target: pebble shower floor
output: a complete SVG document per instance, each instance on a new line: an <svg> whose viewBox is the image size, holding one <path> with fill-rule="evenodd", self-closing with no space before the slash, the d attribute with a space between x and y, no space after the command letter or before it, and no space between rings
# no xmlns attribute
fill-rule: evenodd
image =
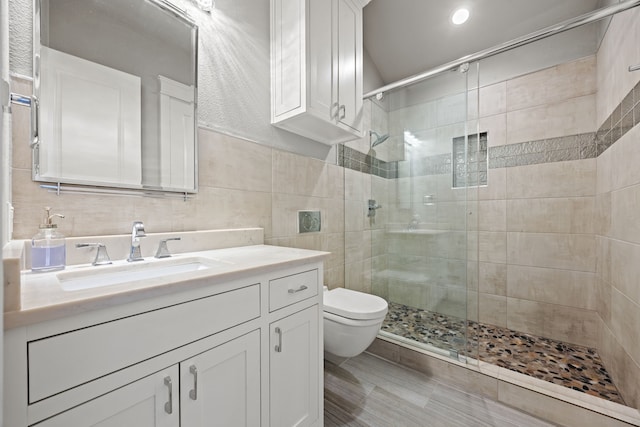
<svg viewBox="0 0 640 427"><path fill-rule="evenodd" d="M465 350L465 321L458 318L390 302L389 311L382 327L383 330L396 335L447 350L453 349L464 355L468 349L472 355L477 344L479 351L478 358L482 361L570 388L620 404L625 404L595 349L519 332L505 328L469 321L467 326L469 342Z"/></svg>

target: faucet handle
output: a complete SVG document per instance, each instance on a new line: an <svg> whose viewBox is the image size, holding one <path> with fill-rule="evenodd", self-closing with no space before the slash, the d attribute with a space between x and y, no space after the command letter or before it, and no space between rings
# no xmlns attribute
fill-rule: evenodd
<svg viewBox="0 0 640 427"><path fill-rule="evenodd" d="M168 249L167 242L168 241L174 241L181 240L181 238L179 237L176 237L172 238L162 239L159 243L159 245L155 255L155 258L163 258L170 257L172 256Z"/></svg>
<svg viewBox="0 0 640 427"><path fill-rule="evenodd" d="M132 236L133 238L142 237L146 237L143 221L134 221L133 223L132 232Z"/></svg>
<svg viewBox="0 0 640 427"><path fill-rule="evenodd" d="M75 248L89 247L93 247L97 248L96 255L92 265L96 266L113 264L112 263L106 249L106 246L102 243L77 243Z"/></svg>

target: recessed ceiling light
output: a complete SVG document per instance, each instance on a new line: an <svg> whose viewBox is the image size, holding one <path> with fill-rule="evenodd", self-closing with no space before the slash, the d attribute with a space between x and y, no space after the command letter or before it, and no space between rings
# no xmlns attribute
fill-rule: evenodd
<svg viewBox="0 0 640 427"><path fill-rule="evenodd" d="M465 8L459 8L452 14L451 19L452 23L456 25L460 25L467 21L469 17L469 10Z"/></svg>

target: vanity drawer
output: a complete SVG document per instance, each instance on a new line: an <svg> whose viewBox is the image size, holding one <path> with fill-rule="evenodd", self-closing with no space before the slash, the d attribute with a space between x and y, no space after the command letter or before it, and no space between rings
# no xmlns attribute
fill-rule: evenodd
<svg viewBox="0 0 640 427"><path fill-rule="evenodd" d="M280 278L269 281L269 311L271 312L297 302L311 297L317 295L318 289L318 269L312 270Z"/></svg>
<svg viewBox="0 0 640 427"><path fill-rule="evenodd" d="M28 342L28 365L29 403L33 403L124 368L250 320L260 317L260 296L259 283L239 289L108 322L35 341Z"/></svg>

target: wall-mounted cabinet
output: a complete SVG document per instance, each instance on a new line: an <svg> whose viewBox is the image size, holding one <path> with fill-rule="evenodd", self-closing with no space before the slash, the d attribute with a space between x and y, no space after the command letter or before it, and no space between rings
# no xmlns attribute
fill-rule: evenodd
<svg viewBox="0 0 640 427"><path fill-rule="evenodd" d="M362 136L362 8L369 0L271 0L271 70L272 124L292 132L326 144L345 142Z"/></svg>

